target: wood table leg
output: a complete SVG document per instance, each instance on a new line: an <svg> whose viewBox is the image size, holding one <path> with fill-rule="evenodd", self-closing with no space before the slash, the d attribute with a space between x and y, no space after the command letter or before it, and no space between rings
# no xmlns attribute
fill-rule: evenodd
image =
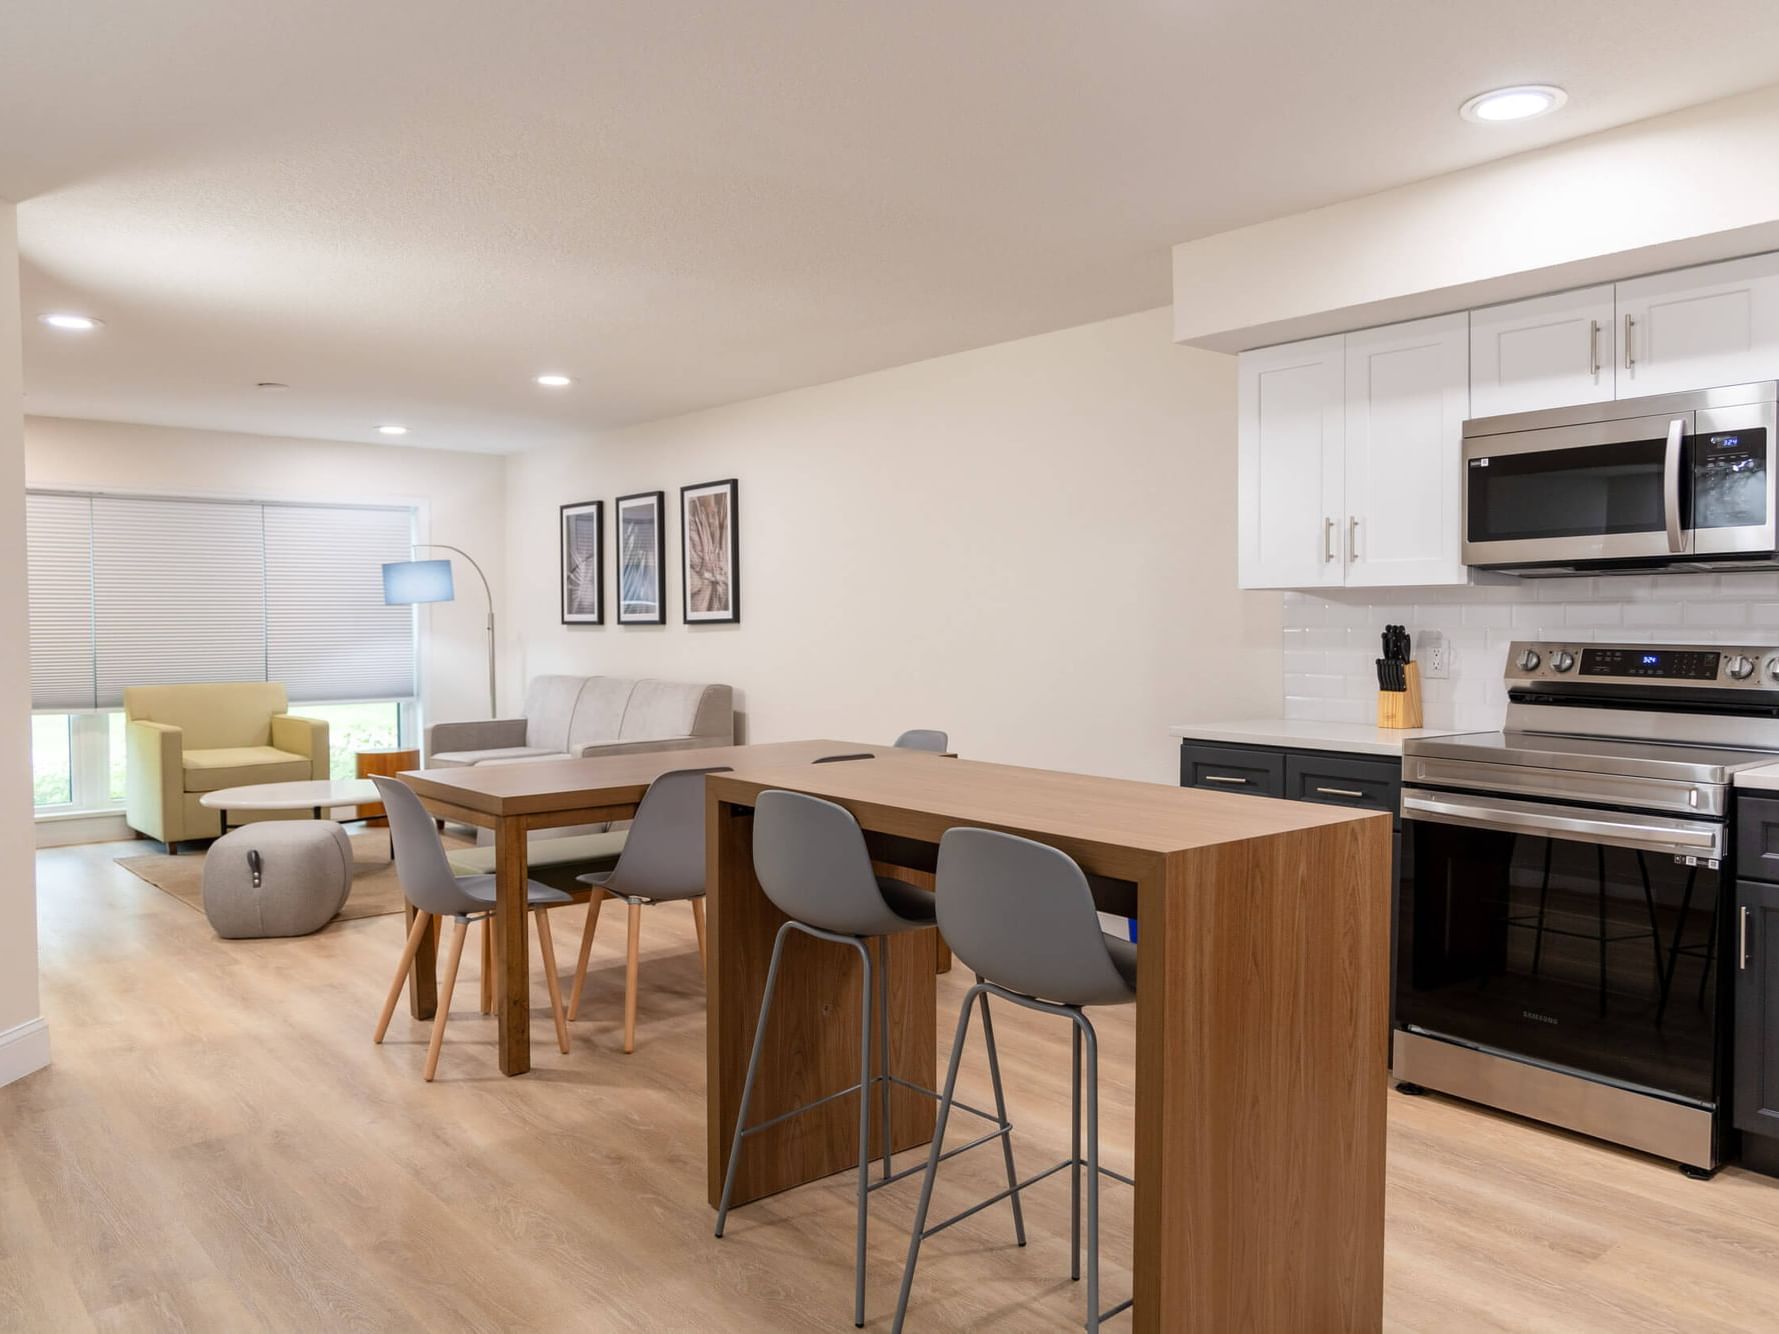
<svg viewBox="0 0 1779 1334"><path fill-rule="evenodd" d="M764 895L752 870L753 811L711 799L707 800L707 1186L711 1207L718 1204L775 933L785 919ZM757 1123L838 1090L859 1079L860 960L853 949L792 932L787 941L770 1019L771 1033L756 1081L749 1122ZM747 1140L733 1200L738 1205L839 1171L857 1171L857 1103L840 1099ZM933 932L917 931L890 939L891 1063L896 1074L930 1088L937 1081ZM931 1139L935 1109L932 1100L899 1089L892 1114L896 1149L913 1148Z"/></svg>
<svg viewBox="0 0 1779 1334"><path fill-rule="evenodd" d="M522 818L503 818L496 823L496 905L494 913L495 993L499 1067L508 1076L527 1073L531 1066L527 883L527 832Z"/></svg>
<svg viewBox="0 0 1779 1334"><path fill-rule="evenodd" d="M416 1019L431 1019L436 1012L437 996L437 957L440 938L438 918L431 917L411 965L408 990L410 1013ZM407 929L412 930L416 912L412 904L404 904Z"/></svg>
<svg viewBox="0 0 1779 1334"><path fill-rule="evenodd" d="M1382 1322L1384 1189L1390 914L1390 822L1380 817L1171 854L1139 882L1133 1327L1137 1330L1275 1330L1378 1331Z"/></svg>

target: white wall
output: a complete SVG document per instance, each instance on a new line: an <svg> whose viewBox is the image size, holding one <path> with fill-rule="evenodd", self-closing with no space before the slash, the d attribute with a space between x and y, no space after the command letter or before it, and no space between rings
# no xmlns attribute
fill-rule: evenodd
<svg viewBox="0 0 1779 1334"><path fill-rule="evenodd" d="M1180 244L1173 251L1175 337L1184 343L1234 350L1401 320L1723 258L1779 248L1779 84L1380 193Z"/></svg>
<svg viewBox="0 0 1779 1334"><path fill-rule="evenodd" d="M25 466L29 485L83 487L184 495L222 495L256 498L416 503L421 507L420 537L465 548L484 567L499 600L504 577L504 461L500 456L29 416L25 422ZM422 607L422 703L428 720L461 720L487 717L485 602L473 570L455 557L456 602Z"/></svg>
<svg viewBox="0 0 1779 1334"><path fill-rule="evenodd" d="M966 756L1167 781L1177 778L1176 750L1164 727L1187 718L1279 709L1279 596L1235 591L1234 358L1172 346L1168 310L1158 310L628 429L586 446L512 457L508 477L509 597L515 665L526 675L557 670L731 682L739 691L750 741L813 736L886 741L908 726L943 727ZM656 488L669 493L667 627L564 627L559 623L557 505L592 499L616 496ZM732 627L681 625L678 487L738 477L742 624ZM606 598L616 584L608 536Z"/></svg>
<svg viewBox="0 0 1779 1334"><path fill-rule="evenodd" d="M1404 623L1416 645L1415 656L1424 660L1428 633L1441 634L1453 647L1451 677L1424 683L1424 720L1427 726L1489 731L1501 727L1507 704L1503 675L1509 645L1513 640L1779 645L1779 571L1513 580L1472 587L1350 590L1286 594L1282 629L1286 716L1310 719L1361 722L1375 718L1377 636L1386 623Z"/></svg>
<svg viewBox="0 0 1779 1334"><path fill-rule="evenodd" d="M0 624L7 632L0 635L0 1085L42 1066L48 1060L48 1034L39 1016L36 916L31 811L28 641L19 629L27 624L23 526L24 462L21 427L21 357L15 208L0 200Z"/></svg>

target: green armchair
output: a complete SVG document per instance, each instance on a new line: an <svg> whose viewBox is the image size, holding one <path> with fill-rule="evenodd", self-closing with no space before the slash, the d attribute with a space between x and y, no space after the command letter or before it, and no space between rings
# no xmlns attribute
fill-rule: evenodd
<svg viewBox="0 0 1779 1334"><path fill-rule="evenodd" d="M199 805L203 793L252 784L327 779L330 768L328 725L323 721L289 715L286 690L281 684L252 682L129 687L123 692L126 723L126 822L132 829L163 842L171 854L181 840L216 837L221 831L219 813Z"/></svg>

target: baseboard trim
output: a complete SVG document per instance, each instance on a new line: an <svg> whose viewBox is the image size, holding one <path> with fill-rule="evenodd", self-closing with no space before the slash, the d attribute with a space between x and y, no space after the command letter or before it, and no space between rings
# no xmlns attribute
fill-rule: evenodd
<svg viewBox="0 0 1779 1334"><path fill-rule="evenodd" d="M48 1026L44 1018L38 1017L0 1033L0 1087L9 1084L47 1066L50 1060L50 1042Z"/></svg>

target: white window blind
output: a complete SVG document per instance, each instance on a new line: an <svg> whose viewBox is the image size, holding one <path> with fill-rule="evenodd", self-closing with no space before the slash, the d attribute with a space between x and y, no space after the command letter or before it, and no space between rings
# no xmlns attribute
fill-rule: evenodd
<svg viewBox="0 0 1779 1334"><path fill-rule="evenodd" d="M37 708L78 710L95 707L92 586L90 561L92 507L90 497L32 493L26 497L26 516L32 705Z"/></svg>
<svg viewBox="0 0 1779 1334"><path fill-rule="evenodd" d="M285 684L292 699L308 702L411 697L414 690L415 657L412 608L384 605L381 564L410 559L413 520L409 511L307 507L267 507L265 511L266 649L268 678Z"/></svg>
<svg viewBox="0 0 1779 1334"><path fill-rule="evenodd" d="M43 709L116 708L127 685L268 679L285 683L293 702L410 698L416 693L412 610L383 605L380 564L409 558L413 516L408 509L312 506L44 493L27 495L33 707Z"/></svg>

